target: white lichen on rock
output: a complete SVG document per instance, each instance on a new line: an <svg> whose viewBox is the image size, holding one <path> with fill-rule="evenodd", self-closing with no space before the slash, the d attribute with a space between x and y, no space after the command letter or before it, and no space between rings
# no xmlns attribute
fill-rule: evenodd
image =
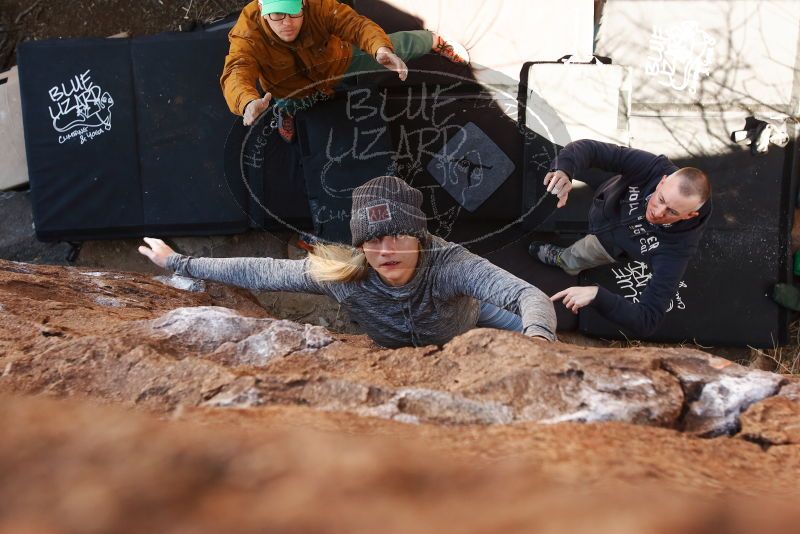
<svg viewBox="0 0 800 534"><path fill-rule="evenodd" d="M746 409L753 404L777 393L783 379L778 375L761 371L752 371L742 376L735 376L721 375L715 381L704 384L700 398L690 404L690 412L692 417L706 422L707 427L704 433L718 434L732 431L737 427L739 415Z"/></svg>
<svg viewBox="0 0 800 534"><path fill-rule="evenodd" d="M212 353L212 357L232 353L233 357L226 360L233 365L244 365L263 366L276 357L283 356L298 351L323 348L334 341L325 329L309 325L301 325L290 321L265 318L244 317L227 308L212 306L198 306L172 310L158 319L148 322L148 326L154 333L172 338L191 349Z"/></svg>
<svg viewBox="0 0 800 534"><path fill-rule="evenodd" d="M206 292L206 285L205 281L173 274L172 276L155 276L153 279L163 284L180 290L192 292Z"/></svg>
<svg viewBox="0 0 800 534"><path fill-rule="evenodd" d="M96 295L93 299L95 303L106 307L121 308L126 307L126 303L119 299L112 297L104 295Z"/></svg>

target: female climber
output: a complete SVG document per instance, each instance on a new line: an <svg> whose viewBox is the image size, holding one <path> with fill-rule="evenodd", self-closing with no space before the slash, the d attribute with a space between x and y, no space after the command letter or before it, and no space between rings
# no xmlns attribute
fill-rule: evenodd
<svg viewBox="0 0 800 534"><path fill-rule="evenodd" d="M137 249L156 264L184 276L215 281L255 290L303 292L328 295L341 304L372 340L385 347L441 345L474 327L490 327L518 331L528 336L555 341L556 319L552 302L542 291L460 246L427 233L427 216L421 211L422 193L398 178L382 175L353 190L351 218L352 248L336 244L317 244L307 258L300 260L261 258L195 258L177 254L160 239L144 238L147 245Z"/></svg>

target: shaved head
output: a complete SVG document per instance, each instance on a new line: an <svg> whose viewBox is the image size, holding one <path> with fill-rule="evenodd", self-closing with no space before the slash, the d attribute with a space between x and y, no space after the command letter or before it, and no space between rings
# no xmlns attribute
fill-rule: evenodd
<svg viewBox="0 0 800 534"><path fill-rule="evenodd" d="M699 210L711 196L711 188L707 176L701 170L691 167L686 167L678 170L668 176L664 175L649 199L646 210L646 218L650 223L663 225L671 224L699 216Z"/></svg>
<svg viewBox="0 0 800 534"><path fill-rule="evenodd" d="M693 167L683 167L671 175L679 181L679 191L682 196L687 197L697 197L699 201L696 210L704 205L711 196L712 191L710 183L706 174L702 171Z"/></svg>

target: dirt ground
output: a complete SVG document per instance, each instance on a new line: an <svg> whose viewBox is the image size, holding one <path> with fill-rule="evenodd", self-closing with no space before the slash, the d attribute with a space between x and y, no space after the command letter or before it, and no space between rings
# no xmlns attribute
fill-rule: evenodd
<svg viewBox="0 0 800 534"><path fill-rule="evenodd" d="M143 35L169 31L184 31L190 29L197 23L209 22L241 9L248 2L232 0L141 0L132 2L128 0L71 0L63 2L55 2L39 0L0 0L0 71L5 70L16 64L16 46L19 42L30 39L39 40L57 38L103 37L125 32L134 35Z"/></svg>

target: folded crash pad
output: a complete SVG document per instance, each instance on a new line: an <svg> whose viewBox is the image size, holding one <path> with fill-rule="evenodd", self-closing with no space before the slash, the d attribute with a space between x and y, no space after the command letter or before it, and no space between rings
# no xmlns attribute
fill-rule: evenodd
<svg viewBox="0 0 800 534"><path fill-rule="evenodd" d="M669 157L676 165L701 167L710 177L713 189L714 212L698 251L690 263L661 326L645 340L768 347L787 341L788 314L768 297L774 283L788 281L789 236L797 178L797 145L771 146L764 154L730 143L730 134L747 123L743 107L760 107L775 121L796 95L785 85L777 92L774 84L754 85L764 99L754 103L745 90L733 92L719 83L730 83L730 70L714 70L713 63L728 44L710 37L730 19L711 15L726 12L727 4L718 2L694 2L704 14L696 21L669 21L662 16L672 8L661 2L612 0L606 3L596 51L610 58L611 64L578 65L568 62L531 62L522 67L519 118L525 130L525 204L534 203L544 189L541 180L561 146L580 137L629 145ZM580 174L581 185L572 191L566 208L559 211L539 229L558 233L562 242L578 239L588 230L587 214L594 187L612 175L593 171ZM648 265L624 261L580 273L581 285L598 284L635 303L646 288L651 275ZM766 46L756 28L764 22L756 16L744 20L737 44L752 61L736 63L735 72L744 73L756 68L763 76L737 76L735 85L744 80L792 77L790 63L761 61ZM580 330L589 335L622 339L635 337L589 308L580 311ZM779 52L793 58L800 10L786 10L789 41ZM744 3L736 11L755 13L753 5ZM767 8L768 17L778 17L779 9ZM715 105L713 117L706 112L705 105Z"/></svg>
<svg viewBox="0 0 800 534"><path fill-rule="evenodd" d="M0 191L24 185L28 182L27 163L25 157L25 145L23 131L18 68L14 67L0 75L0 129L4 134L4 142L0 144Z"/></svg>
<svg viewBox="0 0 800 534"><path fill-rule="evenodd" d="M231 191L224 178L223 155L224 140L232 119L219 91L218 78L227 49L225 32L200 32L196 33L171 33L133 39L94 39L31 41L20 44L18 55L26 147L37 236L43 240L76 240L149 235L204 234L243 232L249 225L241 191Z"/></svg>

